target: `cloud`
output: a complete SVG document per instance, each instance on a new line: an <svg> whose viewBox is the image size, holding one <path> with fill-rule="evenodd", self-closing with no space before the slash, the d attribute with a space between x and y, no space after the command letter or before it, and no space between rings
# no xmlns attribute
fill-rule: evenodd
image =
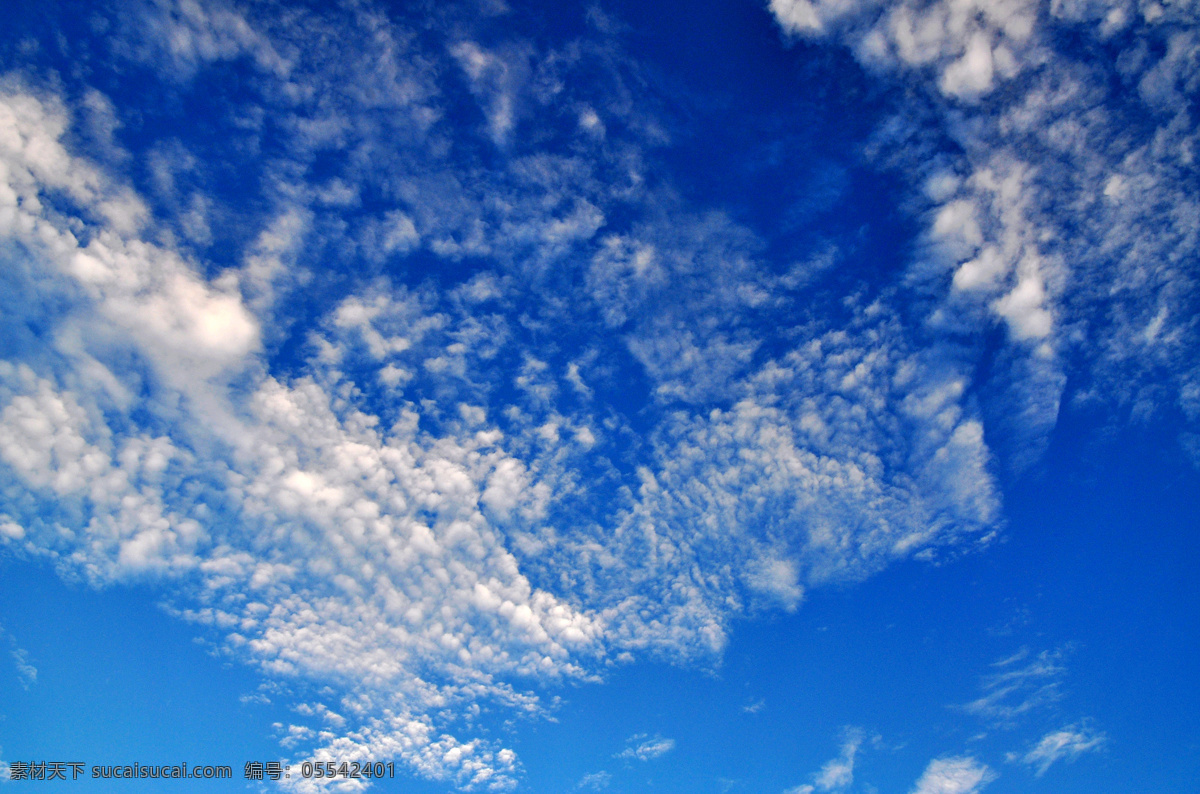
<svg viewBox="0 0 1200 794"><path fill-rule="evenodd" d="M171 68L164 73L180 79L190 79L201 67L214 62L247 59L266 71L282 77L288 73L290 65L246 16L230 4L162 0L143 5L137 17L146 32L135 40L139 45L136 54L144 59L169 63Z"/></svg>
<svg viewBox="0 0 1200 794"><path fill-rule="evenodd" d="M38 672L35 666L29 663L27 651L18 648L13 650L10 654L16 667L17 673L23 687L28 690L36 681Z"/></svg>
<svg viewBox="0 0 1200 794"><path fill-rule="evenodd" d="M1062 407L1102 404L1119 407L1140 421L1187 406L1192 367L1170 364L1194 357L1199 343L1194 325L1181 318L1194 315L1195 271L1183 265L1200 218L1188 169L1177 157L1196 144L1196 128L1185 119L1183 96L1198 77L1191 8L1173 7L1143 15L1127 3L1055 3L1047 13L1031 2L977 3L969 2L895 3L774 0L769 6L784 33L847 48L870 74L905 87L910 98L878 134L877 162L898 172L927 208L928 248L909 263L910 286L935 299L928 325L961 340L1000 324L1009 341L985 387L996 407L986 412L1008 465L1020 472L1039 460ZM1067 360L1083 376L1073 394L1068 393ZM1088 42L1082 50L1065 42Z"/></svg>
<svg viewBox="0 0 1200 794"><path fill-rule="evenodd" d="M515 125L519 111L519 96L524 84L529 78L528 53L515 50L504 52L488 52L472 41L463 41L451 46L450 51L469 80L472 92L476 95L484 109L489 135L496 145L505 145Z"/></svg>
<svg viewBox="0 0 1200 794"><path fill-rule="evenodd" d="M1038 53L1030 41L1037 16L1036 5L1020 0L997 4L970 2L899 3L882 9L880 3L836 0L771 0L770 8L784 31L808 37L836 34L844 36L858 57L873 68L924 71L945 96L969 102L989 93L999 80L1011 79Z"/></svg>
<svg viewBox="0 0 1200 794"><path fill-rule="evenodd" d="M752 589L776 599L789 611L795 611L803 596L803 590L798 583L798 576L795 566L791 561L778 559L757 560L746 578L748 586Z"/></svg>
<svg viewBox="0 0 1200 794"><path fill-rule="evenodd" d="M1061 760L1072 762L1084 753L1098 751L1104 748L1108 740L1104 733L1095 731L1085 721L1064 727L1046 734L1026 754L1009 753L1008 761L1018 761L1032 767L1036 767L1036 776L1041 777L1055 763Z"/></svg>
<svg viewBox="0 0 1200 794"><path fill-rule="evenodd" d="M958 537L985 536L999 508L987 471L988 455L978 424L960 408L961 380L906 351L902 334L879 306L859 329L812 334L808 342L767 363L740 384L741 398L729 407L698 415L677 411L654 438L662 465L643 473L637 503L619 516L620 534L609 544L625 562L594 568L600 592L633 592L631 606L617 611L609 626L635 644L670 642L678 652L710 653L724 645L725 619L720 603L735 597L749 609L764 603L794 607L804 587L862 578L894 559L920 553L929 556ZM650 633L631 607L646 597L637 588L661 588L653 601L670 606L668 614L656 619L672 626L671 634ZM898 445L911 466L902 474L885 465ZM690 573L692 559L722 573L699 580Z"/></svg>
<svg viewBox="0 0 1200 794"><path fill-rule="evenodd" d="M355 757L379 752L405 758L422 774L468 786L508 787L516 768L512 752L435 733L427 713L433 706L494 696L520 709L536 708L536 700L489 678L501 669L545 676L583 673L553 636L587 644L595 622L553 598L532 590L478 509L492 472L521 472L486 450L496 437L471 435L466 447L380 436L363 416L304 378L288 386L261 372L256 324L231 286L211 287L178 254L117 233L109 215L86 246L37 209L36 169L87 199L104 194L96 170L66 154L55 138L62 131L44 102L19 94L6 99L21 137L44 136L40 149L8 147L9 174L28 195L9 217L10 233L24 236L34 262L79 297L80 313L96 330L80 347L61 346L28 365L2 364L7 402L0 417L0 452L11 476L61 504L57 516L31 504L4 535L99 582L150 574L180 579L174 586L190 603L177 614L225 632L229 649L272 675L342 680L359 706L330 748ZM141 357L160 436L108 424L101 407L121 409L129 398L128 373L108 368L115 355ZM99 393L74 378L70 366L81 360L103 375ZM510 490L504 506L510 512L524 506L524 497ZM490 645L487 635L517 640Z"/></svg>
<svg viewBox="0 0 1200 794"><path fill-rule="evenodd" d="M796 608L805 587L866 576L893 560L988 531L998 510L980 427L962 405L959 375L909 349L903 331L884 305L859 306L851 330L813 327L811 340L756 363L737 323L695 334L681 322L719 308L769 306L750 260L747 234L721 217L704 217L680 234L655 233L665 263L694 283L673 306L680 323L642 325L604 354L642 368L662 402L696 406L662 415L635 493L622 486L601 513L578 518L581 472L594 465L611 481L610 463L588 457L605 425L589 413L602 384L579 390L586 354L554 366L506 338L522 333L507 307L512 277L480 275L452 292L375 282L331 302L309 332L297 370L271 374L265 356L280 294L316 216L294 208L268 217L239 266L209 280L202 265L166 242L147 242L130 212L110 211L110 196L141 206L120 178L69 152L62 140L66 115L54 100L14 91L5 97L16 142L4 149L13 199L6 233L26 246L13 275L27 292L59 295L60 313L44 318L56 343L5 365L0 450L7 476L30 494L8 505L5 537L99 584L148 576L172 590L175 613L222 635L226 649L271 677L340 684L340 702L311 702L312 714L344 713L329 732L288 732L298 743L318 736L313 753L395 753L422 774L463 785L509 786L518 767L509 750L439 732L430 713L489 700L529 715L541 712L540 699L504 680L590 679L608 654L644 649L677 658L720 652L733 614L750 608ZM64 188L83 206L77 218L46 208ZM723 279L734 298L708 299L698 285L709 276ZM671 740L651 740L628 752L645 759L670 749ZM728 366L666 352L703 347ZM593 286L597 301L622 305Z"/></svg>
<svg viewBox="0 0 1200 794"><path fill-rule="evenodd" d="M28 652L17 645L16 640L11 635L7 635L7 640L10 647L9 655L13 661L18 678L23 688L28 691L36 682L38 673L37 668L30 663ZM0 638L4 638L7 632L0 625Z"/></svg>
<svg viewBox="0 0 1200 794"><path fill-rule="evenodd" d="M980 763L973 758L964 756L936 759L929 764L913 789L913 794L973 794L982 790L989 783L996 779L996 774L985 765Z"/></svg>
<svg viewBox="0 0 1200 794"><path fill-rule="evenodd" d="M803 784L787 790L786 794L812 794L817 791L832 792L847 790L853 782L855 761L864 739L864 733L861 728L849 727L843 730L844 737L838 757L830 760L813 777L813 784Z"/></svg>
<svg viewBox="0 0 1200 794"><path fill-rule="evenodd" d="M576 785L575 789L587 789L596 791L600 791L609 787L612 778L611 774L605 771L600 771L584 775Z"/></svg>
<svg viewBox="0 0 1200 794"><path fill-rule="evenodd" d="M628 746L613 757L626 760L649 761L664 755L674 749L676 740L659 736L650 737L646 734L637 734L626 740Z"/></svg>
<svg viewBox="0 0 1200 794"><path fill-rule="evenodd" d="M830 761L825 764L815 778L815 784L818 790L827 791L835 791L848 788L853 781L853 774L855 758L863 740L862 730L856 729L846 729L847 737L843 743L839 757Z"/></svg>
<svg viewBox="0 0 1200 794"><path fill-rule="evenodd" d="M1041 651L1034 657L1024 648L1015 654L992 665L997 672L984 677L982 682L983 696L962 706L965 711L1000 724L1011 724L1028 713L1062 698L1061 686L1067 670L1063 662L1068 650Z"/></svg>
<svg viewBox="0 0 1200 794"><path fill-rule="evenodd" d="M838 260L826 245L800 270L776 273L769 244L730 214L687 205L647 154L666 139L607 46L588 41L552 52L429 28L435 47L380 11L237 9L229 4L149 4L144 28L112 37L116 55L163 71L174 90L204 92L226 67L248 70L243 94L213 116L219 136L182 129L146 146L144 181L115 154L97 162L75 149L69 101L8 78L0 95L0 231L5 241L4 333L13 353L0 367L0 539L98 585L140 579L160 586L171 608L269 681L287 682L300 716L279 733L295 757L400 758L416 773L462 787L511 789L521 764L472 717L482 703L530 718L546 712L541 691L566 680L597 680L615 658L716 659L739 615L797 608L812 588L860 580L903 558L934 559L986 544L1002 521L990 450L963 346L945 339L982 317L1004 323L1028 423L1043 431L1058 413L1064 324L1059 261L1045 251L1036 170L1006 150L928 175L926 252L946 288L925 328L908 322L904 289L927 289L914 262L906 283L814 310L810 286ZM999 31L1020 31L1023 5L1008 8L897 7L877 29L886 44L872 62L930 74L950 102L981 102L1007 75ZM796 29L868 31L853 4L774 3ZM849 785L860 740L850 738L814 780L829 791ZM1164 346L1178 333L1179 307L1164 298L1162 313L1140 318L1142 337ZM118 147L122 104L86 93L94 120ZM638 735L618 757L644 761L671 750L673 740ZM483 112L482 132L449 122L465 98ZM243 173L253 196L223 194L219 173ZM1162 79L1146 83L1157 103L1176 101ZM989 688L978 713L1010 707ZM526 138L522 124L537 113L539 134Z"/></svg>

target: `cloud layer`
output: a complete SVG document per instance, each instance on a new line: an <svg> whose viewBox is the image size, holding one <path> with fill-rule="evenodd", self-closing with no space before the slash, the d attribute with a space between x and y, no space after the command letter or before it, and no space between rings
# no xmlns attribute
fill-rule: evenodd
<svg viewBox="0 0 1200 794"><path fill-rule="evenodd" d="M521 762L481 725L488 710L537 719L553 686L600 679L611 666L646 656L711 664L740 616L799 608L809 589L860 580L901 559L935 560L989 543L1003 523L995 470L1036 462L1065 400L1114 403L1140 417L1171 409L1200 422L1200 374L1193 361L1195 195L1187 101L1198 66L1176 7L931 3L770 3L784 33L846 46L871 79L913 85L914 104L883 119L865 146L871 169L905 175L907 208L922 229L900 274L869 287L838 282L859 238L809 240L787 256L737 214L685 198L657 153L672 137L639 68L599 14L571 41L488 35L485 21L446 10L418 20L379 8L295 9L167 1L139 6L134 22L97 10L112 34L79 43L99 65L88 77L54 75L38 52L0 81L0 543L95 584L154 581L179 615L217 638L222 651L286 685L298 719L280 727L287 751L317 759L399 758L418 774L468 789L511 790ZM999 721L1054 687L1014 661L969 709ZM916 791L977 791L992 774L970 758L931 763ZM847 787L861 735L812 782L821 791ZM1070 28L1090 47L1121 50L1100 65L1057 47L1053 31ZM1074 733L1028 751L1041 770L1093 739ZM671 750L671 739L637 737L619 757L646 760ZM124 70L147 84L140 100L100 77ZM219 95L203 120L182 118L177 108ZM1116 78L1137 90L1120 102L1105 87ZM1144 375L1159 366L1172 374L1152 388ZM1143 32L1164 46L1138 49ZM237 73L237 91L214 93Z"/></svg>
<svg viewBox="0 0 1200 794"><path fill-rule="evenodd" d="M903 3L886 7L870 2L834 3L780 0L769 5L783 30L802 38L835 41L848 48L865 68L910 86L919 97L900 112L881 140L881 153L921 186L926 209L928 250L911 264L910 281L935 299L927 323L965 340L1000 324L1008 337L991 386L1011 408L992 419L999 433L1011 439L1001 450L1019 470L1035 461L1055 423L1063 400L1120 407L1140 419L1179 412L1189 417L1184 446L1194 433L1195 366L1177 364L1197 347L1194 322L1196 282L1189 255L1200 215L1192 198L1197 177L1191 160L1195 131L1184 95L1196 79L1194 9L1153 3ZM1071 395L1065 389L1072 373L1082 382ZM960 153L953 156L936 139L951 141Z"/></svg>

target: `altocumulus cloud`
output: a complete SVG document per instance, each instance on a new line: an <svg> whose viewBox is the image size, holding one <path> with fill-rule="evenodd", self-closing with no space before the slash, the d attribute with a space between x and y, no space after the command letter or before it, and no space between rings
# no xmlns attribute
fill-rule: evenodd
<svg viewBox="0 0 1200 794"><path fill-rule="evenodd" d="M3 226L25 317L55 329L50 346L17 338L20 355L3 363L4 407L0 414L0 455L6 468L5 542L101 583L149 577L169 588L176 614L224 633L226 649L274 677L340 684L338 701L303 704L320 730L288 729L292 748L314 736L336 737L311 748L315 758L402 758L421 774L466 786L511 787L519 770L513 752L478 739L459 740L435 725L430 712L485 701L531 714L543 707L524 682L593 678L612 655L643 649L677 658L720 651L731 613L757 605L795 608L806 585L866 575L883 564L987 528L996 511L979 426L960 406L961 383L910 352L882 306L863 307L859 329L824 332L781 358L723 373L721 389L739 398L725 409L665 415L630 489L602 451L628 430L589 391L569 387L586 379L587 368L553 366L520 339L504 302L520 299L519 273L484 274L447 293L377 283L340 300L309 336L310 356L293 376L274 374L264 354L292 235L301 234L292 210L251 243L244 263L208 279L201 264L154 231L143 201L116 173L71 152L63 138L71 115L61 100L10 80L0 106L7 182ZM717 387L703 384L703 356L665 372L647 371L702 406ZM614 484L612 510L592 516L580 475L591 467ZM680 333L672 326L636 330L628 340L663 345ZM913 465L898 469L884 462L898 442ZM704 310L687 299L674 309L683 315ZM636 755L649 758L670 746L657 742ZM507 381L518 388L501 396L492 385ZM635 346L597 355L637 356Z"/></svg>
<svg viewBox="0 0 1200 794"><path fill-rule="evenodd" d="M806 308L838 245L781 270L755 232L724 213L688 205L653 157L670 135L643 101L617 42L597 28L567 46L485 42L464 19L401 20L367 4L351 12L183 2L146 5L90 46L105 68L153 73L156 96L171 100L207 90L231 64L251 76L215 118L221 144L168 117L170 131L127 152L114 131L150 106L49 77L36 58L0 80L0 324L0 543L98 585L139 580L159 585L176 614L219 637L225 652L296 690L297 724L277 726L287 751L317 760L400 759L416 774L468 789L512 790L521 761L477 723L479 708L543 716L547 687L601 678L613 664L635 658L716 659L739 615L798 608L811 588L860 580L902 558L936 559L990 541L1002 519L973 362L981 326L1005 331L995 368L1006 464L1024 465L1044 441L1064 396L1066 361L1080 358L1090 384L1079 400L1111 399L1143 414L1177 404L1193 424L1200 418L1200 369L1182 370L1164 394L1134 388L1145 367L1195 350L1187 251L1195 201L1176 159L1197 133L1179 120L1188 100L1168 69L1197 70L1182 44L1136 62L1137 98L1098 116L1075 112L1102 99L1109 75L1056 51L1044 26L1072 26L1095 38L1157 28L1129 10L1058 5L1052 20L1028 6L774 2L769 5L787 34L835 39L882 79L914 80L935 116L978 119L936 133L955 137L958 158L904 159L934 134L900 114L871 145L880 167L904 170L925 232L907 272L878 293L846 293L828 313ZM931 763L917 791L977 791L992 773L967 758ZM827 791L848 786L860 740L853 735L813 783ZM673 740L636 736L618 757L647 760L671 750ZM1009 685L1037 679L1036 671L989 688L977 711L1001 717ZM1082 238L1054 234L1065 208L1078 213ZM1146 106L1156 127L1113 137ZM254 175L246 196L221 181L231 171ZM1155 206L1172 206L1179 223L1148 223Z"/></svg>
<svg viewBox="0 0 1200 794"><path fill-rule="evenodd" d="M1195 348L1195 269L1187 265L1200 211L1194 198L1195 172L1186 162L1197 135L1183 95L1197 81L1194 10L1189 7L1123 2L1081 3L871 2L771 0L770 9L788 35L836 42L882 78L921 87L920 98L902 110L880 138L879 155L913 179L927 207L927 250L910 264L910 283L935 298L927 321L958 336L1002 324L1008 336L994 388L1007 394L1008 415L995 417L1011 441L1007 456L1018 469L1035 460L1056 420L1065 393L1067 368L1080 366L1088 381L1073 397L1081 403L1114 403L1140 417L1181 409L1191 423L1182 440L1189 445L1197 419L1197 367L1175 367L1168 388L1146 388L1152 370ZM941 135L957 144L962 154L951 157L933 141ZM947 120L931 135L923 113Z"/></svg>

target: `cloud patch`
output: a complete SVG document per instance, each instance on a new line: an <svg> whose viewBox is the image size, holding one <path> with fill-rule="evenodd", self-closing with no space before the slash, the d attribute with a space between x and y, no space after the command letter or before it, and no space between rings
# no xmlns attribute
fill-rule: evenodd
<svg viewBox="0 0 1200 794"><path fill-rule="evenodd" d="M912 794L976 794L997 778L996 774L987 766L968 756L937 758L929 764L912 790Z"/></svg>
<svg viewBox="0 0 1200 794"><path fill-rule="evenodd" d="M625 760L649 761L661 757L675 748L675 739L665 738L658 735L651 737L646 734L637 734L626 740L627 747L613 757Z"/></svg>
<svg viewBox="0 0 1200 794"><path fill-rule="evenodd" d="M848 790L853 782L855 761L865 737L861 728L850 727L843 731L844 737L840 750L839 756L825 763L819 772L814 775L812 784L804 784L788 789L784 794L814 794L814 792L838 792Z"/></svg>
<svg viewBox="0 0 1200 794"><path fill-rule="evenodd" d="M1011 762L1019 762L1034 768L1036 777L1042 777L1051 766L1060 761L1073 762L1083 754L1102 750L1108 742L1107 735L1097 731L1085 722L1065 726L1058 730L1047 733L1024 754L1010 753L1006 758Z"/></svg>

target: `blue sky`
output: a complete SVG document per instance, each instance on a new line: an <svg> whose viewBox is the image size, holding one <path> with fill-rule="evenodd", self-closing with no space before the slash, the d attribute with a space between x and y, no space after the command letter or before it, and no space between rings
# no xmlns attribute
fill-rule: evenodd
<svg viewBox="0 0 1200 794"><path fill-rule="evenodd" d="M13 5L0 40L0 781L16 761L232 765L233 782L182 782L193 790L862 793L1189 791L1200 773L1200 611L1200 331L1198 315L1200 27L1189 3L787 0L690 3L262 3L152 0ZM390 761L394 780L243 781L246 761ZM117 792L139 784L91 780L50 786Z"/></svg>

